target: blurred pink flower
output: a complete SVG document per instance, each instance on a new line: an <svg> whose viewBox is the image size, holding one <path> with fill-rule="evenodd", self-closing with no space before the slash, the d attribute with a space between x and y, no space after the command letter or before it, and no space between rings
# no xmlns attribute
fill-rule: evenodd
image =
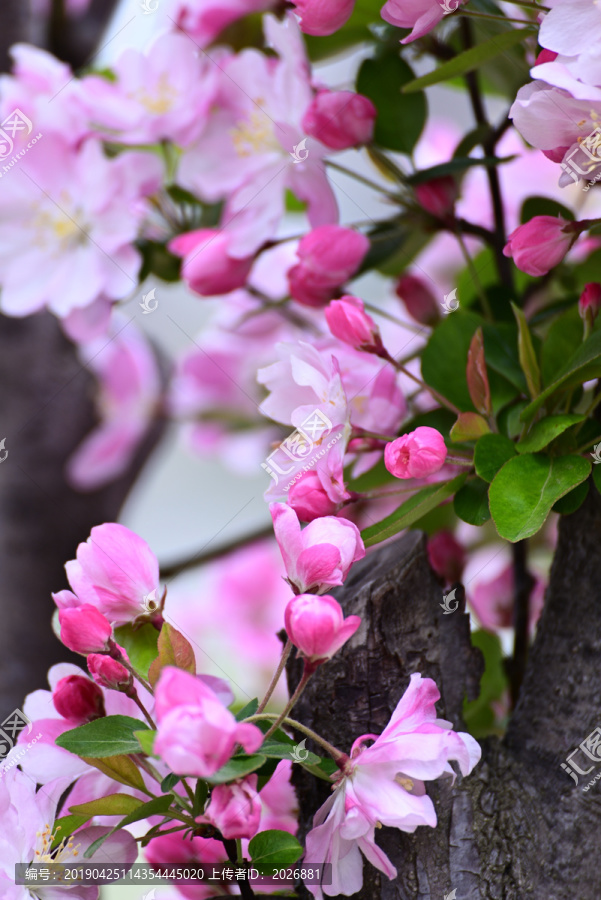
<svg viewBox="0 0 601 900"><path fill-rule="evenodd" d="M466 558L465 550L450 531L442 530L428 538L427 548L429 561L432 568L448 585L460 580L465 566Z"/></svg>
<svg viewBox="0 0 601 900"><path fill-rule="evenodd" d="M255 12L262 12L274 6L274 0L177 0L173 15L179 29L193 38L195 42L204 47L214 41L226 27L243 17Z"/></svg>
<svg viewBox="0 0 601 900"><path fill-rule="evenodd" d="M350 91L333 91L326 89L319 90L302 120L302 126L307 135L314 137L330 148L336 150L342 150L371 142L377 110L369 98Z"/></svg>
<svg viewBox="0 0 601 900"><path fill-rule="evenodd" d="M59 609L60 639L73 652L85 655L108 650L108 642L112 635L112 628L107 618L92 605L84 603L76 606Z"/></svg>
<svg viewBox="0 0 601 900"><path fill-rule="evenodd" d="M373 320L365 311L363 302L354 296L346 295L340 299L332 301L325 310L325 315L330 331L334 337L358 350L362 350L366 352L375 352L383 346L379 330Z"/></svg>
<svg viewBox="0 0 601 900"><path fill-rule="evenodd" d="M337 225L323 225L314 229L301 239L297 249L297 255L300 262L289 270L288 274L291 294L296 301L308 306L323 306L340 292L341 286L351 278L358 269L370 246L368 238L356 231Z"/></svg>
<svg viewBox="0 0 601 900"><path fill-rule="evenodd" d="M503 569L498 575L488 581L478 580L469 594L469 603L475 614L482 628L493 632L501 628L513 627L514 590L514 579L513 568L511 564ZM532 633L541 613L544 604L545 584L540 578L536 577L534 586L530 598L530 611L529 628Z"/></svg>
<svg viewBox="0 0 601 900"><path fill-rule="evenodd" d="M329 587L343 583L353 563L365 556L365 549L359 531L353 523L345 519L328 516L313 520L302 531L295 511L285 504L271 503L270 508L275 534L284 562L289 582L296 593L325 593Z"/></svg>
<svg viewBox="0 0 601 900"><path fill-rule="evenodd" d="M415 195L418 202L426 211L439 218L445 218L453 213L455 202L459 195L457 181L451 176L443 176L420 184L415 187Z"/></svg>
<svg viewBox="0 0 601 900"><path fill-rule="evenodd" d="M357 630L361 623L360 616L351 615L345 618L341 606L335 598L329 595L301 594L290 600L285 611L285 625L288 636L294 645L310 663L320 663L332 657Z"/></svg>
<svg viewBox="0 0 601 900"><path fill-rule="evenodd" d="M396 869L374 840L375 826L386 825L412 834L420 824L435 827L437 820L434 805L425 792L424 781L454 774L449 762L456 759L463 775L468 775L481 757L479 744L469 734L454 732L450 723L436 718L435 704L441 696L433 680L412 674L409 686L397 705L388 724L381 735L363 735L354 742L349 758L333 794L315 815L312 829L307 836L304 865L328 862L333 866L332 885L309 888L316 898L321 898L323 892L330 896L351 895L361 889L363 881L363 855L390 879L396 877ZM365 741L374 741L368 748Z"/></svg>
<svg viewBox="0 0 601 900"><path fill-rule="evenodd" d="M156 866L193 865L218 866L226 862L228 858L222 842L212 838L192 837L183 838L181 832L157 837L151 840L144 850L144 854L149 863ZM178 893L190 900L204 900L215 896L215 887L210 885L194 885L178 884L177 889Z"/></svg>
<svg viewBox="0 0 601 900"><path fill-rule="evenodd" d="M383 18L388 22L398 27L412 29L411 33L400 42L406 44L423 36L431 31L443 18L447 13L444 4L438 0L387 0L381 12ZM466 0L450 0L448 8L454 11Z"/></svg>
<svg viewBox="0 0 601 900"><path fill-rule="evenodd" d="M440 319L441 315L440 307L428 286L421 277L405 273L400 279L396 287L396 294L404 304L410 316L416 321L424 325L433 325Z"/></svg>
<svg viewBox="0 0 601 900"><path fill-rule="evenodd" d="M413 431L398 438L386 445L384 455L385 464L388 471L399 479L422 478L435 473L441 469L446 459L447 451L443 437L436 429L426 426L420 426Z"/></svg>
<svg viewBox="0 0 601 900"><path fill-rule="evenodd" d="M537 277L544 275L561 262L577 238L578 234L578 224L566 221L558 217L544 215L534 217L526 223L521 225L510 234L503 252L505 256L512 257L517 267L528 274Z"/></svg>
<svg viewBox="0 0 601 900"><path fill-rule="evenodd" d="M332 34L343 26L351 16L354 6L354 0L316 0L293 0L297 13L300 18L300 23L303 33L320 36Z"/></svg>
<svg viewBox="0 0 601 900"><path fill-rule="evenodd" d="M257 833L261 816L261 804L260 795L256 792L258 776L254 774L230 784L217 785L212 789L210 801L204 812L204 817L218 828L225 839L229 840L245 838L250 839Z"/></svg>
<svg viewBox="0 0 601 900"><path fill-rule="evenodd" d="M214 229L201 229L179 235L169 242L169 251L183 258L181 274L183 279L193 291L203 296L211 296L225 294L243 286L246 282L253 263L253 258L234 258L228 255L228 249L231 243L231 237L228 233Z"/></svg>

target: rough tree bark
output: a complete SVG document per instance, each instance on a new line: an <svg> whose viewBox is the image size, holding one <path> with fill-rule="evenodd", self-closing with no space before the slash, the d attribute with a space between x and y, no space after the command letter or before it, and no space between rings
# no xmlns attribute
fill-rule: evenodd
<svg viewBox="0 0 601 900"><path fill-rule="evenodd" d="M560 521L559 538L544 610L530 657L520 699L504 740L489 738L482 742L482 760L470 777L427 785L438 813L438 828L418 828L414 836L385 828L377 831L377 839L398 869L398 878L391 882L366 863L361 900L440 900L455 888L457 900L597 900L601 881L598 859L601 816L601 782L586 793L582 790L596 770L576 784L559 765L601 722L598 691L601 656L601 498L593 486L582 509ZM462 696L476 697L482 662L480 653L470 646L468 618L461 609L452 615L442 615L440 586L429 567L423 535L411 533L370 555L355 568L344 586L335 593L347 613L362 615L363 625L340 653L314 676L295 710L295 716L346 752L359 734L381 731L415 671L435 679L442 693L438 713L461 729ZM299 798L302 836L311 826L312 815L330 793L328 787L296 767L293 778ZM287 669L291 690L300 678L300 661L292 660Z"/></svg>

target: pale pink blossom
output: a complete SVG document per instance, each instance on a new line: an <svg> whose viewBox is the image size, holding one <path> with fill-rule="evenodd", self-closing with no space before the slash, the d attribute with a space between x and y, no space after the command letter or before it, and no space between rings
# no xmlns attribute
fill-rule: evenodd
<svg viewBox="0 0 601 900"><path fill-rule="evenodd" d="M0 307L6 315L26 316L46 306L59 317L67 316L72 310L88 306L102 296L113 300L123 298L136 286L141 257L134 244L141 230L145 211L142 197L159 187L160 163L150 154L127 153L111 160L106 157L98 141L89 139L77 150L49 134L19 161L20 177L5 178L0 193Z"/></svg>
<svg viewBox="0 0 601 900"><path fill-rule="evenodd" d="M89 539L78 546L75 559L66 563L65 569L72 591L62 591L52 596L60 610L90 605L105 615L112 624L120 625L149 613L147 597L151 597L157 604L160 600L159 575L158 561L146 541L125 526L114 523L107 523L92 528Z"/></svg>
<svg viewBox="0 0 601 900"><path fill-rule="evenodd" d="M477 580L469 595L469 603L474 612L476 617L482 628L494 632L501 628L509 628L513 626L514 602L514 578L513 567L510 563L495 577L485 580L481 579ZM545 584L539 577L535 577L533 589L530 596L529 629L531 634L540 616L544 602Z"/></svg>
<svg viewBox="0 0 601 900"><path fill-rule="evenodd" d="M423 36L428 33L442 20L446 13L444 5L437 0L387 0L381 11L382 17L388 22L398 27L412 29L411 33L400 42L406 44ZM466 0L456 0L451 5L457 9Z"/></svg>
<svg viewBox="0 0 601 900"><path fill-rule="evenodd" d="M586 0L556 0L549 4L552 8L543 18L538 37L539 44L543 47L555 52L568 59L570 67L577 78L584 82L596 85L601 84L601 67L600 63L601 43L601 23L596 4Z"/></svg>
<svg viewBox="0 0 601 900"><path fill-rule="evenodd" d="M317 518L334 515L339 509L339 504L330 499L322 483L320 476L317 471L309 471L302 474L300 478L291 487L288 492L288 503L302 522L310 522Z"/></svg>
<svg viewBox="0 0 601 900"><path fill-rule="evenodd" d="M99 687L87 677L73 674L64 677L58 681L52 693L52 701L57 712L63 717L76 725L80 725L106 715L103 694Z"/></svg>
<svg viewBox="0 0 601 900"><path fill-rule="evenodd" d="M369 98L350 91L332 91L324 89L318 92L303 118L302 125L307 135L314 137L333 150L341 150L369 143L372 139L377 110Z"/></svg>
<svg viewBox="0 0 601 900"><path fill-rule="evenodd" d="M247 838L252 838L258 831L262 808L260 797L257 791L257 775L253 774L230 784L218 785L212 789L210 801L204 812L204 817L216 827L225 839L229 840Z"/></svg>
<svg viewBox="0 0 601 900"><path fill-rule="evenodd" d="M213 229L200 229L195 231L182 234L171 240L168 245L171 252L183 258L181 274L183 279L193 291L203 296L211 296L225 294L243 286L246 282L252 266L253 258L236 258L228 255L228 250L231 244L231 235L226 232Z"/></svg>
<svg viewBox="0 0 601 900"><path fill-rule="evenodd" d="M337 225L322 225L303 237L298 245L297 254L299 261L288 273L291 295L295 300L308 306L323 306L340 292L341 286L357 272L370 246L368 238L356 231Z"/></svg>
<svg viewBox="0 0 601 900"><path fill-rule="evenodd" d="M275 59L251 48L226 58L219 62L219 84L213 111L203 135L182 155L177 181L210 204L227 200L220 225L232 236L227 255L238 258L248 258L266 241L274 238L284 213L286 189L307 203L307 214L312 227L334 222L338 219L337 204L325 171L323 158L331 151L318 141L303 134L302 119L313 98L309 68L302 39L293 15L289 14L281 23L269 14L263 18L267 42L278 53Z"/></svg>
<svg viewBox="0 0 601 900"><path fill-rule="evenodd" d="M241 744L249 754L260 748L264 734L252 723L238 723L231 712L226 708L213 690L202 680L180 669L168 666L162 670L155 691L155 707L158 729L154 750L176 774L210 777L230 759L237 744Z"/></svg>
<svg viewBox="0 0 601 900"><path fill-rule="evenodd" d="M332 34L343 26L351 16L354 6L354 0L293 0L297 14L300 18L300 24L304 33L320 36Z"/></svg>
<svg viewBox="0 0 601 900"><path fill-rule="evenodd" d="M578 223L568 222L558 217L546 216L536 216L516 229L510 234L503 252L505 256L512 257L517 267L528 274L537 277L544 275L561 262L577 238L578 234Z"/></svg>
<svg viewBox="0 0 601 900"><path fill-rule="evenodd" d="M339 300L333 300L325 310L325 316L332 335L343 342L357 349L367 352L374 352L380 350L383 346L379 330L374 321L365 311L363 302L354 296L346 295Z"/></svg>
<svg viewBox="0 0 601 900"><path fill-rule="evenodd" d="M287 831L292 834L296 834L298 826L297 818L298 804L295 790L290 781L292 769L292 764L290 760L282 760L278 764L274 773L259 793L262 807L260 825L260 831L275 829Z"/></svg>
<svg viewBox="0 0 601 900"><path fill-rule="evenodd" d="M92 653L107 651L112 633L112 628L107 618L92 605L85 604L59 609L60 637L62 642L72 651L85 655Z"/></svg>
<svg viewBox="0 0 601 900"><path fill-rule="evenodd" d="M320 663L332 657L357 630L361 623L360 616L351 615L345 618L342 608L336 599L330 595L300 594L289 601L284 616L286 630L288 637L309 663Z"/></svg>
<svg viewBox="0 0 601 900"><path fill-rule="evenodd" d="M98 380L97 406L100 422L94 430L87 435L68 460L66 470L68 480L76 488L83 491L94 490L112 481L126 471L156 415L160 393L160 378L157 360L149 342L133 323L115 314L109 329L110 340L103 336L87 342L79 348L80 359L95 375Z"/></svg>
<svg viewBox="0 0 601 900"><path fill-rule="evenodd" d="M243 17L252 13L265 11L274 5L273 0L178 0L172 14L175 21L180 29L203 48L214 41L226 27Z"/></svg>
<svg viewBox="0 0 601 900"><path fill-rule="evenodd" d="M325 593L329 587L343 583L353 563L365 557L365 549L358 528L350 520L328 516L313 520L302 531L296 513L287 504L271 503L270 508L275 534L284 562L289 582L296 593Z"/></svg>
<svg viewBox="0 0 601 900"><path fill-rule="evenodd" d="M349 759L333 794L315 815L312 829L307 836L303 865L332 862L333 871L332 884L321 888L309 886L315 897L321 898L322 892L330 896L352 895L361 889L363 881L363 854L369 862L391 879L397 876L397 870L375 842L375 827L383 824L412 834L419 825L437 826L436 809L425 791L424 782L454 773L449 761L456 760L463 775L468 775L481 757L479 744L469 734L454 732L450 723L436 718L435 704L441 696L433 680L412 674L409 686L397 705L388 724L381 735L363 735L354 742Z"/></svg>
<svg viewBox="0 0 601 900"><path fill-rule="evenodd" d="M422 478L435 473L441 469L446 459L447 451L443 437L437 430L428 426L420 426L412 432L405 434L385 446L384 460L387 470L396 477L401 479Z"/></svg>

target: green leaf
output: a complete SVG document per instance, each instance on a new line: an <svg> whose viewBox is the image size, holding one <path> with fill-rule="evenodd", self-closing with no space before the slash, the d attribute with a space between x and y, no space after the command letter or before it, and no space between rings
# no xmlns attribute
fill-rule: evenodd
<svg viewBox="0 0 601 900"><path fill-rule="evenodd" d="M293 865L303 854L303 848L296 838L287 832L276 830L268 830L259 833L250 841L248 849L253 865L261 874L272 875L275 870Z"/></svg>
<svg viewBox="0 0 601 900"><path fill-rule="evenodd" d="M90 820L90 816L73 814L65 816L54 821L54 838L51 846L51 850L55 850L62 840L68 837Z"/></svg>
<svg viewBox="0 0 601 900"><path fill-rule="evenodd" d="M259 705L259 700L256 698L248 702L235 716L237 721L242 721L246 718L255 715Z"/></svg>
<svg viewBox="0 0 601 900"><path fill-rule="evenodd" d="M155 686L162 670L167 666L174 666L195 675L196 671L196 662L193 648L186 638L168 622L164 622L159 633L157 648L159 656L153 660L148 670L148 675L151 685Z"/></svg>
<svg viewBox="0 0 601 900"><path fill-rule="evenodd" d="M372 23L383 24L379 12L379 7L369 0L359 0L355 4L353 13L347 23L331 35L321 36L302 35L311 60L320 60L334 56L347 50L354 45L365 43L373 40L373 36L368 26Z"/></svg>
<svg viewBox="0 0 601 900"><path fill-rule="evenodd" d="M403 93L413 93L435 84L446 81L474 70L489 60L515 46L534 34L530 29L513 29L503 32L488 40L459 54L433 71L403 86Z"/></svg>
<svg viewBox="0 0 601 900"><path fill-rule="evenodd" d="M586 416L575 414L564 414L566 415L549 416L534 424L527 435L515 445L518 453L536 452L543 449L557 437L573 425L582 421Z"/></svg>
<svg viewBox="0 0 601 900"><path fill-rule="evenodd" d="M491 517L488 499L488 484L480 478L472 478L456 493L454 500L454 510L458 517L469 524L476 526L481 526Z"/></svg>
<svg viewBox="0 0 601 900"><path fill-rule="evenodd" d="M115 793L104 797L70 807L70 812L82 816L89 818L100 815L104 816L111 815L127 815L142 805L142 801L130 795L126 794Z"/></svg>
<svg viewBox="0 0 601 900"><path fill-rule="evenodd" d="M331 777L335 772L339 771L338 767L333 759L329 758L321 758L319 764L314 764L307 762L300 763L301 766L317 778L324 780L332 784Z"/></svg>
<svg viewBox="0 0 601 900"><path fill-rule="evenodd" d="M459 415L450 432L450 437L453 442L463 442L475 440L486 434L490 433L490 429L485 419L476 413L466 412Z"/></svg>
<svg viewBox="0 0 601 900"><path fill-rule="evenodd" d="M135 738L137 739L142 750L146 755L151 756L153 755L153 747L157 732L152 730L142 730L133 732Z"/></svg>
<svg viewBox="0 0 601 900"><path fill-rule="evenodd" d="M375 105L378 113L375 125L374 136L375 143L385 148L410 155L420 136L426 121L427 113L427 105L425 95L417 93L411 97L404 96L401 92L402 86L414 80L414 73L395 48L392 52L383 53L374 58L364 60L359 70L356 87L358 92L368 97Z"/></svg>
<svg viewBox="0 0 601 900"><path fill-rule="evenodd" d="M521 368L524 373L530 395L534 400L541 391L541 384L540 371L527 321L522 310L512 303L512 307L518 326L518 351Z"/></svg>
<svg viewBox="0 0 601 900"><path fill-rule="evenodd" d="M583 323L578 311L575 301L573 306L555 319L549 328L542 345L541 352L541 372L544 386L546 387L553 383L565 364L582 345L583 337Z"/></svg>
<svg viewBox="0 0 601 900"><path fill-rule="evenodd" d="M600 464L593 464L592 471L593 477L593 481L597 489L601 494L601 471Z"/></svg>
<svg viewBox="0 0 601 900"><path fill-rule="evenodd" d="M547 197L535 196L530 196L523 203L520 215L520 222L523 224L528 222L533 218L537 216L545 216L560 217L569 221L574 221L574 215L572 211L555 200Z"/></svg>
<svg viewBox="0 0 601 900"><path fill-rule="evenodd" d="M480 317L470 312L457 311L449 315L439 323L433 331L422 353L422 376L427 384L449 400L462 411L476 411L471 399L466 378L467 357L472 338L476 330L482 323Z"/></svg>
<svg viewBox="0 0 601 900"><path fill-rule="evenodd" d="M194 793L194 812L195 816L201 814L204 810L209 793L209 789L207 783L200 779L198 779L196 785Z"/></svg>
<svg viewBox="0 0 601 900"><path fill-rule="evenodd" d="M169 793L181 779L181 776L177 775L173 773L169 773L163 780L161 783L160 788L163 793Z"/></svg>
<svg viewBox="0 0 601 900"><path fill-rule="evenodd" d="M574 354L570 357L556 376L554 381L532 402L524 409L521 415L521 420L528 423L534 416L542 404L557 391L569 388L601 376L601 331L596 330L592 333L586 341L581 344Z"/></svg>
<svg viewBox="0 0 601 900"><path fill-rule="evenodd" d="M163 242L144 240L137 245L142 255L142 267L139 276L141 284L152 273L167 282L175 282L181 280L181 259L170 252Z"/></svg>
<svg viewBox="0 0 601 900"><path fill-rule="evenodd" d="M89 765L94 767L113 780L118 782L141 790L145 790L145 785L140 771L130 757L126 755L114 755L116 756L106 757L102 759L82 756L81 759Z"/></svg>
<svg viewBox="0 0 601 900"><path fill-rule="evenodd" d="M484 338L484 349L488 368L503 376L521 393L526 393L527 386L524 374L520 366L518 351L518 330L514 321L508 322L484 323L482 327ZM510 315L510 307L507 303Z"/></svg>
<svg viewBox="0 0 601 900"><path fill-rule="evenodd" d="M140 627L135 628L130 623L115 629L115 638L118 644L124 647L129 657L131 665L142 677L147 678L150 665L158 657L158 645L159 631L150 623L146 623Z"/></svg>
<svg viewBox="0 0 601 900"><path fill-rule="evenodd" d="M113 828L104 834L90 845L84 853L84 858L89 859L109 836L124 827L137 821L156 815L164 814L171 805L173 798L171 795L163 795L140 805L136 810L134 810L127 815Z"/></svg>
<svg viewBox="0 0 601 900"><path fill-rule="evenodd" d="M591 469L591 462L581 457L572 455L552 458L542 454L523 454L510 459L495 476L489 491L490 510L499 535L509 541L515 542L534 535L543 525L554 503L587 478Z"/></svg>
<svg viewBox="0 0 601 900"><path fill-rule="evenodd" d="M233 756L227 763L211 776L205 780L211 784L220 784L235 780L253 772L260 768L266 762L266 756L259 754L251 754L253 755Z"/></svg>
<svg viewBox="0 0 601 900"><path fill-rule="evenodd" d="M513 161L516 157L514 156L502 157L469 157L455 157L450 161L421 170L411 175L406 179L408 184L415 186L429 181L435 178L458 174L476 166L492 167Z"/></svg>
<svg viewBox="0 0 601 900"><path fill-rule="evenodd" d="M589 487L589 481L587 479L555 503L552 507L553 511L563 515L567 515L576 511L582 504L588 495Z"/></svg>
<svg viewBox="0 0 601 900"><path fill-rule="evenodd" d="M469 732L476 738L481 738L488 735L493 731L496 717L492 707L493 703L501 698L508 685L504 667L502 646L498 636L483 630L478 630L471 633L472 644L483 652L485 663L485 669L480 682L480 693L476 700L464 703L463 718Z"/></svg>
<svg viewBox="0 0 601 900"><path fill-rule="evenodd" d="M126 716L116 715L103 717L65 732L57 737L55 743L59 746L79 756L85 757L100 758L139 752L140 746L138 739L134 736L134 731L144 730L146 726L139 720Z"/></svg>
<svg viewBox="0 0 601 900"><path fill-rule="evenodd" d="M361 534L366 546L372 546L396 534L416 522L423 516L453 495L463 484L467 476L463 473L450 481L430 485L418 491L391 514L380 522L363 530Z"/></svg>
<svg viewBox="0 0 601 900"><path fill-rule="evenodd" d="M316 754L302 748L298 751L298 755L303 757L307 754L306 758L296 760L294 753L294 749L296 745L292 741L288 744L269 740L261 746L261 754L269 758L279 759L277 760L286 759L301 762L305 762L311 765L318 765L321 758Z"/></svg>
<svg viewBox="0 0 601 900"><path fill-rule="evenodd" d="M500 434L484 435L477 443L474 452L474 463L477 474L486 482L492 482L496 474L509 459L516 455L515 445L512 441Z"/></svg>

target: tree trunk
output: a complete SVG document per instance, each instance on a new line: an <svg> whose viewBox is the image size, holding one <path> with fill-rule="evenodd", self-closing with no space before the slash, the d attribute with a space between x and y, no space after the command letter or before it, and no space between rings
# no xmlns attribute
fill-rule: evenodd
<svg viewBox="0 0 601 900"><path fill-rule="evenodd" d="M601 879L598 862L601 803L594 793L601 785L582 790L597 771L591 759L592 772L576 785L560 765L600 722L601 712L597 693L601 656L601 499L593 486L582 509L560 521L559 539L544 609L528 664L521 697L504 740L489 738L482 742L483 758L470 777L428 783L427 789L437 808L438 827L419 827L413 836L389 828L377 829L377 839L399 871L393 882L365 863L361 900L440 900L455 889L457 900L597 900ZM452 615L443 615L441 587L428 565L424 536L413 532L373 553L355 567L345 586L334 592L348 614L360 614L363 626L334 659L317 672L295 709L295 717L348 753L356 736L381 731L414 672L434 678L442 694L437 713L461 730L462 697L475 698L482 669L481 654L470 645L468 616L460 609ZM329 795L329 788L296 766L293 777L300 804L301 836L311 827L312 816ZM293 659L287 669L290 690L299 682L301 664ZM580 752L575 760L583 770L587 757Z"/></svg>

